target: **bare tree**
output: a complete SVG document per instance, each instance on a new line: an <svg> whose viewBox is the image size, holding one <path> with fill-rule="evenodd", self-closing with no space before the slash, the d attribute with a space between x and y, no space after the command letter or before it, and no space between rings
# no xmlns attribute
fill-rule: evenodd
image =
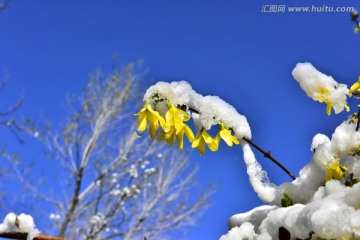
<svg viewBox="0 0 360 240"><path fill-rule="evenodd" d="M139 97L137 85L142 74L135 74L134 65L129 65L124 68L113 72L108 76L104 76L100 70L92 74L80 98L69 100L71 114L62 131L46 131L36 134L45 144L53 161L60 162L62 167L56 171L63 171L65 177L61 181L67 181L65 189L54 189L56 193L65 192L63 199L59 199L59 195L52 195L40 191L24 178L21 172L17 169L17 165L13 165L13 171L18 179L40 199L48 202L53 206L54 212L51 216L53 229L47 232L57 231L59 237L67 237L71 239L141 239L145 236L149 239L165 239L181 227L192 225L207 204L207 199L210 191L205 191L197 196L190 196L189 191L194 186L197 168L189 165L187 153L180 153L175 149L170 149L146 138L140 139L136 137L133 113L135 108L139 103Z"/></svg>

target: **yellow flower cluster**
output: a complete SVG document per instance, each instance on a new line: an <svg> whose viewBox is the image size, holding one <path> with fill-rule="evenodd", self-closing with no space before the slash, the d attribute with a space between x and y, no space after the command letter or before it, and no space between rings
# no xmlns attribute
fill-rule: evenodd
<svg viewBox="0 0 360 240"><path fill-rule="evenodd" d="M232 146L234 144L239 144L239 140L234 137L231 131L227 128L223 122L220 122L219 127L219 131L216 137L214 138L207 132L205 128L202 128L195 138L194 135L190 127L183 122L190 120L190 116L183 110L178 108L168 100L168 109L165 115L165 118L160 115L157 111L152 108L150 101L145 104L145 106L134 116L138 116L138 130L143 133L147 128L148 122L150 126L150 131L149 131L151 138L154 138L160 126L162 128L157 138L158 141L166 140L166 143L171 147L176 139L178 142L178 147L181 151L184 146L184 134L192 144L192 148L197 148L200 154L205 154L206 144L211 151L217 151L221 139L223 139L228 146Z"/></svg>

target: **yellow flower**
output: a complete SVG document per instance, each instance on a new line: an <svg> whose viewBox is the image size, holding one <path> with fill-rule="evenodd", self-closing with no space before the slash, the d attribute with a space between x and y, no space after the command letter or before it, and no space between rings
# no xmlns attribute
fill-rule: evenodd
<svg viewBox="0 0 360 240"><path fill-rule="evenodd" d="M319 101L320 103L325 102L327 105L326 111L328 115L330 115L332 110L332 104L329 98L330 92L329 90L323 87L320 87L317 91L317 97L316 95L315 100Z"/></svg>
<svg viewBox="0 0 360 240"><path fill-rule="evenodd" d="M232 146L234 142L234 144L239 144L238 138L237 140L232 134L230 130L226 128L225 124L222 122L220 122L220 129L218 134L216 138L220 140L219 138L221 137L226 143L228 146Z"/></svg>
<svg viewBox="0 0 360 240"><path fill-rule="evenodd" d="M176 130L180 129L182 126L184 121L188 121L190 118L190 117L187 113L182 110L177 108L169 101L168 104L168 110L165 116L165 121L164 130L165 132L169 132L172 127L175 127Z"/></svg>
<svg viewBox="0 0 360 240"><path fill-rule="evenodd" d="M349 91L349 94L352 94L360 89L360 75L358 78L358 81L352 85Z"/></svg>
<svg viewBox="0 0 360 240"><path fill-rule="evenodd" d="M136 114L133 115L138 116L139 116L138 123L138 127L139 131L143 132L145 131L147 127L147 123L149 122L150 128L150 135L153 139L154 138L157 130L158 130L159 126L159 121L162 128L165 124L165 121L163 117L156 111L152 109L150 102L147 102L143 108Z"/></svg>
<svg viewBox="0 0 360 240"><path fill-rule="evenodd" d="M167 133L163 130L161 132L158 136L157 139L157 141L161 142L162 141L165 139L166 139L166 143L170 146L172 146L174 142L175 138L174 139L175 133L174 135L175 129L171 129L173 130Z"/></svg>
<svg viewBox="0 0 360 240"><path fill-rule="evenodd" d="M193 142L195 140L194 135L191 129L185 124L183 124L181 128L179 128L176 132L176 137L178 141L178 147L181 151L183 148L183 140L184 134L186 135L189 141L189 142Z"/></svg>
<svg viewBox="0 0 360 240"><path fill-rule="evenodd" d="M217 151L218 149L219 140L211 137L203 127L195 139L192 144L192 148L197 148L199 152L201 155L205 153L205 148L207 144L209 148L212 151Z"/></svg>
<svg viewBox="0 0 360 240"><path fill-rule="evenodd" d="M357 33L359 33L360 29L359 26L355 26L354 32Z"/></svg>
<svg viewBox="0 0 360 240"><path fill-rule="evenodd" d="M175 135L178 142L178 147L180 150L183 149L183 140L184 134L185 134L191 143L195 140L194 135L192 131L187 125L182 122L187 121L191 118L190 117L186 112L182 110L177 108L169 101L168 104L168 110L165 116L165 124L163 128L164 132L164 137L167 141L167 142L170 146L173 144Z"/></svg>
<svg viewBox="0 0 360 240"><path fill-rule="evenodd" d="M347 167L343 166L340 166L339 162L337 159L335 162L330 165L326 171L326 177L325 181L328 181L332 179L340 180L346 171L348 170Z"/></svg>

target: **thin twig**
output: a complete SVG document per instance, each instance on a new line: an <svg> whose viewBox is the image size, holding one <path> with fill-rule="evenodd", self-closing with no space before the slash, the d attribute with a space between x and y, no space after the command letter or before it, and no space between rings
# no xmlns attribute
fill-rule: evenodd
<svg viewBox="0 0 360 240"><path fill-rule="evenodd" d="M356 131L358 131L360 126L360 109L357 114L357 117L358 121L357 122Z"/></svg>
<svg viewBox="0 0 360 240"><path fill-rule="evenodd" d="M15 232L11 233L2 233L0 234L0 238L15 239L22 240L26 240L27 238L28 233L22 233ZM62 238L49 236L43 235L38 235L32 239L35 240L66 240L68 239Z"/></svg>
<svg viewBox="0 0 360 240"><path fill-rule="evenodd" d="M200 114L200 112L190 107L189 106L189 110L198 114Z"/></svg>
<svg viewBox="0 0 360 240"><path fill-rule="evenodd" d="M262 149L252 141L251 140L244 137L243 140L244 140L254 147L263 154L265 155L263 156L269 159L282 169L284 171L294 180L297 178L284 166L272 156L270 151L267 151L267 152ZM200 114L200 112L195 109L194 109L190 107L189 110L198 114ZM360 121L358 121L357 130L358 130L360 123ZM360 111L359 109L358 118L359 120L360 115Z"/></svg>
<svg viewBox="0 0 360 240"><path fill-rule="evenodd" d="M257 145L249 139L248 139L244 137L243 140L247 142L254 147L263 154L265 155L263 156L269 159L273 162L283 170L294 180L297 178L284 166L272 156L270 151L267 151L267 152L262 149Z"/></svg>
<svg viewBox="0 0 360 240"><path fill-rule="evenodd" d="M3 116L7 116L15 112L22 107L23 103L23 99L20 99L16 104L15 106L11 107L8 111L4 112L0 112L0 116L3 117Z"/></svg>

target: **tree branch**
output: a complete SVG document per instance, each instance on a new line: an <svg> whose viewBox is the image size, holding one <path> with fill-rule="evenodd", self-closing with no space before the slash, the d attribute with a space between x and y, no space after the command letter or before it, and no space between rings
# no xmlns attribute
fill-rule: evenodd
<svg viewBox="0 0 360 240"><path fill-rule="evenodd" d="M267 151L267 152L262 149L252 141L251 140L244 137L243 140L247 142L254 147L263 154L265 155L263 156L269 159L282 169L284 171L294 180L297 178L284 166L272 156L270 151ZM195 109L191 108L189 108L189 110L198 114L200 114L200 112ZM360 122L358 119L358 122L356 130L360 129L359 128ZM358 118L359 119L360 114L360 110L359 109Z"/></svg>
<svg viewBox="0 0 360 240"><path fill-rule="evenodd" d="M360 126L360 109L357 114L357 119L358 119L356 127L356 131L358 131Z"/></svg>
<svg viewBox="0 0 360 240"><path fill-rule="evenodd" d="M13 232L11 233L0 233L0 238L15 239L22 240L26 240L28 235L28 233L21 233ZM43 235L39 235L32 239L35 240L66 240L68 239L62 238L49 236Z"/></svg>
<svg viewBox="0 0 360 240"><path fill-rule="evenodd" d="M265 155L263 156L269 159L282 169L284 171L294 180L297 178L284 166L272 156L270 151L266 152L257 145L252 141L251 140L244 137L243 140L245 141L254 147L263 154Z"/></svg>
<svg viewBox="0 0 360 240"><path fill-rule="evenodd" d="M78 204L79 200L79 196L81 185L83 174L83 168L80 168L77 175L76 180L74 192L69 209L66 215L65 219L60 228L59 234L58 235L59 237L63 237L67 228L68 224L69 224L73 217L76 206Z"/></svg>

